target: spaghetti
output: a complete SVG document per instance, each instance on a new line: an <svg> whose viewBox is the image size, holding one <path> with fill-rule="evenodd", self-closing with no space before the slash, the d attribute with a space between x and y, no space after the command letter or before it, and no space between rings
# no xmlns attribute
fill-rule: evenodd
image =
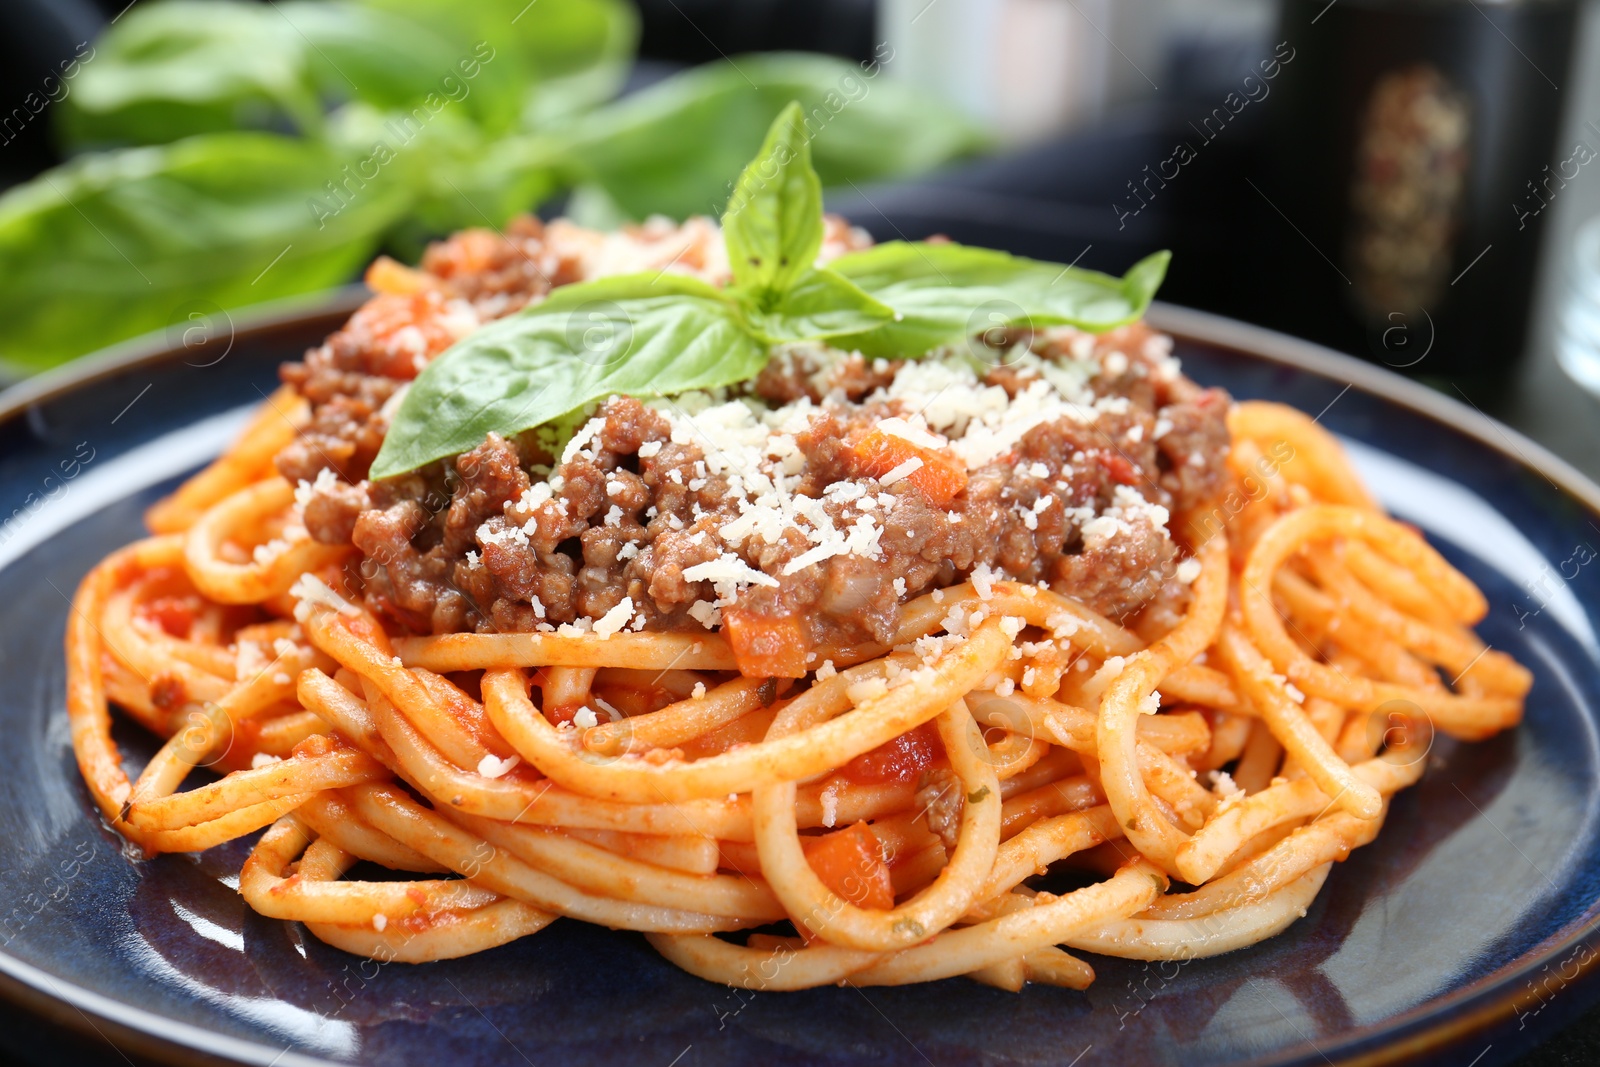
<svg viewBox="0 0 1600 1067"><path fill-rule="evenodd" d="M1011 990L1031 981L1085 989L1094 970L1073 951L1160 960L1215 955L1273 936L1301 916L1336 862L1377 835L1394 794L1420 778L1434 730L1478 740L1517 723L1530 675L1472 634L1485 599L1412 529L1382 514L1328 433L1290 408L1205 394L1177 374L1164 339L1137 325L1097 338L1066 329L1004 338L1002 358L976 372L807 349L743 392L605 405L559 454L546 438L499 442L389 486L364 480L394 397L418 368L472 324L539 298L548 284L606 272L616 241L526 221L506 237L472 231L433 249L419 271L380 261L368 278L379 292L329 344L296 366L233 448L148 513L154 535L110 555L82 580L67 629L68 717L81 772L106 821L148 852L195 851L264 830L240 873L239 892L261 914L301 922L332 946L391 961L465 956L536 932L560 916L643 933L666 959L703 978L754 989L918 982L959 975ZM718 280L724 271L701 224L633 231L637 256ZM110 703L168 740L134 781L111 738ZM410 881L350 878L359 860L415 875ZM518 256L550 266L505 280ZM832 247L862 239L830 221ZM222 776L180 792L196 767Z"/></svg>

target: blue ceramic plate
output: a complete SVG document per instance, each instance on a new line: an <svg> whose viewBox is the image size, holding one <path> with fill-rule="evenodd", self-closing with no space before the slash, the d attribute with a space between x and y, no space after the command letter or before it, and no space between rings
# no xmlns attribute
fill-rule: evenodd
<svg viewBox="0 0 1600 1067"><path fill-rule="evenodd" d="M274 382L276 365L333 330L352 303L283 315L240 329L200 319L172 337L100 358L0 398L0 582L0 909L0 988L55 1022L96 1029L121 1047L159 1059L212 1058L275 1065L329 1061L394 1064L926 1064L1309 1064L1449 1058L1482 1067L1505 1060L1590 1001L1582 976L1597 953L1600 659L1600 490L1543 450L1463 406L1376 369L1297 341L1178 308L1158 308L1153 321L1175 334L1188 373L1244 397L1284 400L1314 414L1345 439L1367 479L1394 513L1419 525L1486 593L1493 607L1482 635L1530 666L1538 677L1523 728L1482 745L1436 744L1424 783L1400 796L1379 840L1339 865L1305 918L1272 941L1228 956L1178 965L1094 959L1100 978L1088 993L1032 986L1016 996L960 979L911 988L757 994L729 991L675 971L636 936L565 921L534 937L466 960L383 967L325 946L295 926L253 915L232 888L244 847L138 861L100 823L78 778L64 720L61 640L72 589L96 559L141 534L140 511L221 447ZM134 760L154 749L136 728L118 734Z"/></svg>

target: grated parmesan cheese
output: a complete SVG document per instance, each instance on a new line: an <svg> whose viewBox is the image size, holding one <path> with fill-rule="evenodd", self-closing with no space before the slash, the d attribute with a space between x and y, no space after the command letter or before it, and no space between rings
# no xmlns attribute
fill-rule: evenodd
<svg viewBox="0 0 1600 1067"><path fill-rule="evenodd" d="M1217 810L1217 814L1221 814L1242 801L1246 795L1243 789L1237 785L1228 772L1220 770L1214 770L1207 773L1211 783L1212 791L1222 798Z"/></svg>
<svg viewBox="0 0 1600 1067"><path fill-rule="evenodd" d="M690 605L688 609L688 614L708 630L713 629L720 625L722 616L721 610L710 602L699 600Z"/></svg>
<svg viewBox="0 0 1600 1067"><path fill-rule="evenodd" d="M310 573L305 573L299 577L289 591L291 597L298 601L294 611L297 622L305 622L310 616L313 606L318 605L329 608L347 616L358 616L361 610L340 596L321 579Z"/></svg>
<svg viewBox="0 0 1600 1067"><path fill-rule="evenodd" d="M879 483L885 486L891 486L920 470L926 463L919 457L910 457L882 475L878 477Z"/></svg>
<svg viewBox="0 0 1600 1067"><path fill-rule="evenodd" d="M846 695L853 705L859 706L867 701L883 695L887 692L889 687L887 681L883 678L870 678L852 684L846 688Z"/></svg>
<svg viewBox="0 0 1600 1067"><path fill-rule="evenodd" d="M690 581L729 581L761 586L778 587L779 581L750 566L737 556L726 552L716 559L683 569L683 577Z"/></svg>
<svg viewBox="0 0 1600 1067"><path fill-rule="evenodd" d="M594 622L592 631L595 636L605 639L622 629L633 615L633 602L631 597L625 597L619 603Z"/></svg>
<svg viewBox="0 0 1600 1067"><path fill-rule="evenodd" d="M507 759L502 760L492 754L486 754L480 761L477 767L477 773L486 778L496 779L502 777L521 762L521 756L513 755Z"/></svg>
<svg viewBox="0 0 1600 1067"><path fill-rule="evenodd" d="M909 419L893 416L882 419L877 423L876 428L885 433L902 439L927 449L940 450L947 446L948 440L942 436L929 432L926 422L919 413Z"/></svg>
<svg viewBox="0 0 1600 1067"><path fill-rule="evenodd" d="M986 563L981 563L971 571L970 581L980 600L986 601L993 598L993 582L1003 576L997 573Z"/></svg>
<svg viewBox="0 0 1600 1067"><path fill-rule="evenodd" d="M1097 701L1107 686L1120 675L1126 664L1124 657L1114 656L1107 658L1100 667L1082 686L1082 693L1087 700Z"/></svg>
<svg viewBox="0 0 1600 1067"><path fill-rule="evenodd" d="M317 493L331 492L341 481L331 468L323 468L318 473L314 481L298 480L294 495L294 504L303 512L310 502L313 495Z"/></svg>
<svg viewBox="0 0 1600 1067"><path fill-rule="evenodd" d="M841 540L816 546L791 560L783 569L782 574L787 577L798 573L808 567L848 552L848 545Z"/></svg>
<svg viewBox="0 0 1600 1067"><path fill-rule="evenodd" d="M838 782L833 782L821 792L820 797L822 820L824 826L831 829L836 826L839 802L838 793Z"/></svg>

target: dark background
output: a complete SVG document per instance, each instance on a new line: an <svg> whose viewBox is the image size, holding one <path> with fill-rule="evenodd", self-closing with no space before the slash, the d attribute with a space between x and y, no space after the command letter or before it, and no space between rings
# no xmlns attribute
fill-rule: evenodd
<svg viewBox="0 0 1600 1067"><path fill-rule="evenodd" d="M1320 250L1335 238L1326 212L1317 211L1319 177L1337 169L1337 161L1317 160L1316 108L1335 108L1348 57L1381 48L1382 37L1343 42L1344 52L1310 53L1298 85L1245 110L1139 215L1118 221L1129 178L1165 157L1188 132L1286 32L1301 30L1323 4L1287 0L1282 23L1264 32L1198 32L1171 42L1159 76L1160 90L1142 102L1112 108L1102 120L1032 147L1010 150L909 182L829 198L829 206L883 239L946 233L958 240L1119 273L1152 248L1173 248L1174 264L1160 298L1295 333L1380 362L1400 363L1350 323L1335 265ZM1481 284L1447 317L1438 352L1410 371L1421 379L1510 423L1588 473L1600 477L1600 405L1566 380L1551 355L1551 322L1561 302L1571 229L1600 210L1600 179L1584 175L1544 217L1544 234L1490 237L1503 251L1479 269ZM629 84L636 88L686 65L765 49L805 49L865 60L877 41L875 0L639 0L643 29L641 59ZM1567 148L1589 118L1600 120L1600 76L1590 58L1600 56L1600 18L1588 4L1554 30L1523 27L1519 40L1543 56L1553 92L1504 100L1523 132ZM0 99L19 97L126 5L126 0L0 0ZM74 1035L0 1004L0 1055L33 1064L133 1063L103 1040ZM1600 1063L1600 1010L1596 1008L1517 1062L1528 1067ZM0 153L0 189L58 162L45 123L34 123ZM1445 59L1475 71L1493 68L1499 43L1472 20L1490 17L1469 0L1460 4L1462 37L1444 44ZM1349 7L1385 7L1374 0L1342 0ZM1487 210L1480 225L1499 225ZM1335 32L1362 33L1346 22Z"/></svg>

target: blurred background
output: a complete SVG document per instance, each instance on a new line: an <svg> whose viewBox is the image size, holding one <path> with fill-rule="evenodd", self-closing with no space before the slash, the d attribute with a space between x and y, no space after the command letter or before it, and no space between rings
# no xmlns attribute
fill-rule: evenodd
<svg viewBox="0 0 1600 1067"><path fill-rule="evenodd" d="M518 213L567 214L595 226L717 212L770 120L789 98L804 103L829 206L883 240L934 235L1119 273L1157 247L1175 251L1163 298L1309 338L1416 378L1516 426L1592 476L1600 475L1600 12L1586 0L338 0L0 0L0 385L153 331L174 341L223 329L245 308L351 284L380 250L413 261L428 240L465 226L499 226ZM1 1008L6 1049L41 1062L95 1061L109 1049L58 1036ZM1600 1063L1600 1016L1588 1016L1525 1064Z"/></svg>

